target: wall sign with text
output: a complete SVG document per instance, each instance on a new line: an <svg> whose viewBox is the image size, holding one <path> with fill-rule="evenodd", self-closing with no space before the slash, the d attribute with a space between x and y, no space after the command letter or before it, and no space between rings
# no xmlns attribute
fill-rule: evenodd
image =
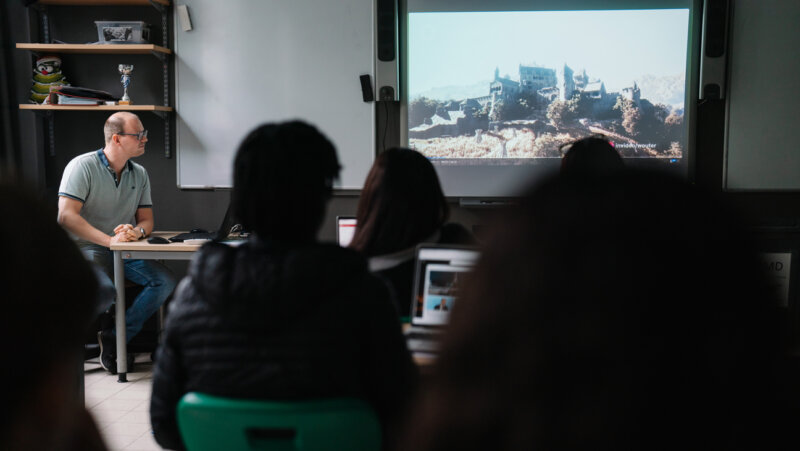
<svg viewBox="0 0 800 451"><path fill-rule="evenodd" d="M788 307L789 303L789 294L792 254L789 252L782 252L778 253L761 253L762 263L762 267L765 271L769 285L775 295L779 300L781 306Z"/></svg>

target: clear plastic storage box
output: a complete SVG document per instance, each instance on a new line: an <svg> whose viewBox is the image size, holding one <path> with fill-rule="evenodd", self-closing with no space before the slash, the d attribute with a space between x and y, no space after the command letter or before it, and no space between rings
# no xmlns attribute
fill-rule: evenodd
<svg viewBox="0 0 800 451"><path fill-rule="evenodd" d="M150 25L141 21L95 21L98 31L98 39L100 43L113 44L138 44L149 43Z"/></svg>

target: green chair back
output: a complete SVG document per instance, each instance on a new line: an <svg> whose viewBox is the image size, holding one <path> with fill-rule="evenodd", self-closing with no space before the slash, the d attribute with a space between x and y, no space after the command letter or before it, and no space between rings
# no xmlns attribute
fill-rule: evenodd
<svg viewBox="0 0 800 451"><path fill-rule="evenodd" d="M297 401L268 401L225 398L193 392L183 396L177 408L178 425L184 443L189 451L219 450L239 451L246 450L302 451L333 450L373 451L381 448L381 427L371 407L363 400L348 398Z"/></svg>

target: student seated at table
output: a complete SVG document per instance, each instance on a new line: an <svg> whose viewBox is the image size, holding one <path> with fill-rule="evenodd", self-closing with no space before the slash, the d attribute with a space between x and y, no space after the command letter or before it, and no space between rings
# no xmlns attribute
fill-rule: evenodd
<svg viewBox="0 0 800 451"><path fill-rule="evenodd" d="M393 290L395 304L401 316L408 316L410 312L415 252L415 247L421 243L474 244L474 237L460 224L446 222L449 214L449 208L433 165L419 152L403 148L392 148L380 154L376 159L368 175L358 203L356 216L357 222L356 230L349 246L369 258L369 269L384 278Z"/></svg>
<svg viewBox="0 0 800 451"><path fill-rule="evenodd" d="M237 247L214 242L204 245L193 260L187 277L180 283L168 313L164 337L156 360L151 408L152 425L157 442L168 449L183 447L176 422L176 407L181 397L190 390L234 398L289 400L332 397L358 397L371 402L387 433L415 385L416 371L402 335L399 320L386 285L368 271L365 259L358 252L331 244L321 244L315 240L340 169L334 145L311 125L297 121L262 125L251 132L240 145L234 163L231 208L244 227L253 232L248 241Z"/></svg>
<svg viewBox="0 0 800 451"><path fill-rule="evenodd" d="M29 191L6 183L0 184L0 241L0 279L2 307L0 318L0 341L3 345L0 357L3 363L1 385L3 393L0 414L0 450L106 450L96 426L86 409L79 390L82 373L78 368L83 359L83 340L96 313L98 283L90 266L68 236L55 222L53 216Z"/></svg>
<svg viewBox="0 0 800 451"><path fill-rule="evenodd" d="M797 396L788 387L797 386L797 378L787 371L785 327L777 303L764 288L760 264L742 230L737 215L691 186L663 174L627 172L610 177L563 176L529 192L518 208L509 212L487 245L464 296L453 309L449 329L430 384L413 409L406 441L399 449L432 450L626 449L797 449Z"/></svg>

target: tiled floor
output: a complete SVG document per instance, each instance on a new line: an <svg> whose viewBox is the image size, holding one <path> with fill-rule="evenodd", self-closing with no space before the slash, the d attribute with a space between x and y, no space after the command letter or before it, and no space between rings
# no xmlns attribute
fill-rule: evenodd
<svg viewBox="0 0 800 451"><path fill-rule="evenodd" d="M96 359L84 363L85 399L86 405L93 416L110 451L125 450L139 450L146 451L163 449L154 441L150 424L149 407L152 383L152 365L149 354L139 354L136 359L135 372L128 374L128 383L118 383L116 375L110 375L96 363Z"/></svg>

